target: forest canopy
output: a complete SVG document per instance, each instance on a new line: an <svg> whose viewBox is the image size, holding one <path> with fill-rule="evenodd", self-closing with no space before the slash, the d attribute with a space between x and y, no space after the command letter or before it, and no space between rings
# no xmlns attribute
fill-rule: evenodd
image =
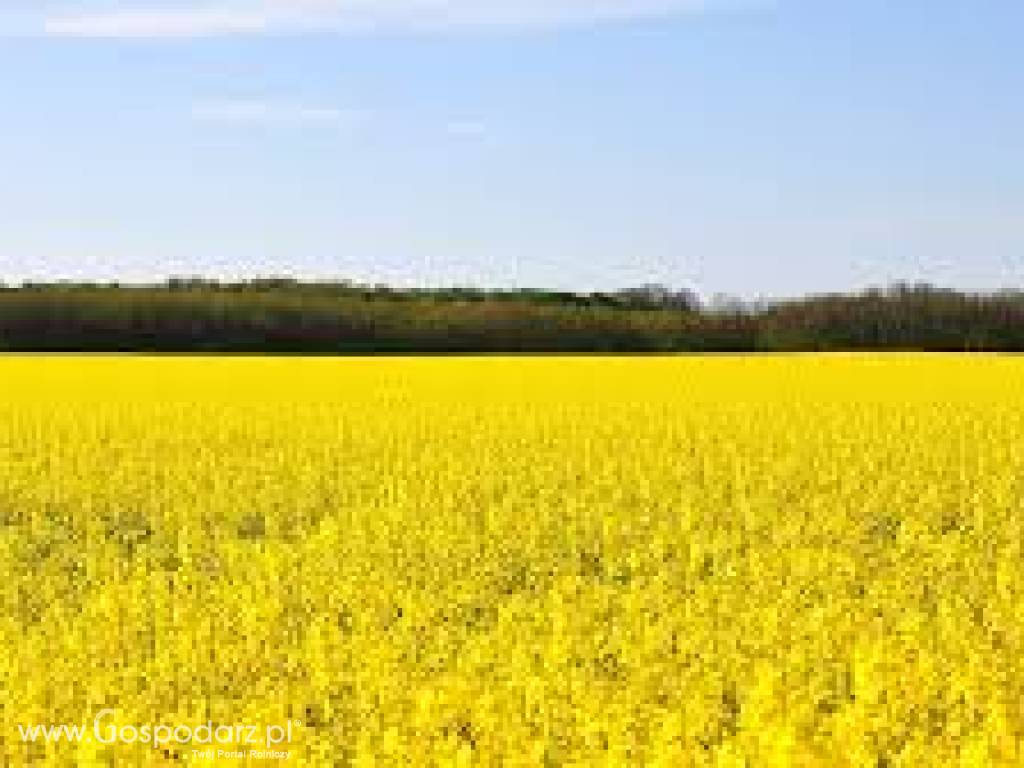
<svg viewBox="0 0 1024 768"><path fill-rule="evenodd" d="M731 298L704 303L692 292L651 285L605 293L578 293L538 290L489 291L475 288L405 289L343 281L309 282L276 278L227 283L195 278L175 278L156 285L129 285L61 282L0 286L0 351L336 354L607 353L806 351L845 350L1024 351L1024 294L1014 291L985 294L964 293L923 284L902 283L852 294L824 294L795 299L747 302Z"/></svg>

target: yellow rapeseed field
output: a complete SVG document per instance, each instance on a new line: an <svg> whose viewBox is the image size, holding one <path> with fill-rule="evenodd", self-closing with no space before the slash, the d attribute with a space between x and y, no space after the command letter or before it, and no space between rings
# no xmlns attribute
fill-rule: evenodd
<svg viewBox="0 0 1024 768"><path fill-rule="evenodd" d="M204 745L202 725L292 729L276 750L290 753L285 764L317 766L820 766L825 767L1020 766L1024 728L1024 359L901 355L678 358L321 359L0 357L0 765L277 765L268 742ZM48 738L36 727L83 725L81 738Z"/></svg>

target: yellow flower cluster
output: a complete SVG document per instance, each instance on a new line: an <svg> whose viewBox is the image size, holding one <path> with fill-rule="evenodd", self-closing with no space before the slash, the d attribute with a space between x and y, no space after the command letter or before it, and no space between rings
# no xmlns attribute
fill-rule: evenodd
<svg viewBox="0 0 1024 768"><path fill-rule="evenodd" d="M290 764L317 766L798 766L840 768L1024 765L1024 362L1011 358L908 355L674 358L301 359L0 357L0 765L267 765L268 742L210 746L197 736L203 726L295 727L289 739L274 745ZM25 729L60 724L85 726L81 739L49 739ZM144 727L164 724L163 739L143 738Z"/></svg>

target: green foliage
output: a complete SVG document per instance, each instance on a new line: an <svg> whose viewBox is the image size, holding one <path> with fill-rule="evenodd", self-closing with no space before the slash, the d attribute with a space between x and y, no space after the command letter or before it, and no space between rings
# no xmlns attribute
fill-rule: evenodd
<svg viewBox="0 0 1024 768"><path fill-rule="evenodd" d="M307 283L281 277L226 284L195 278L175 278L162 285L133 286L67 283L0 286L0 350L17 351L237 352L299 354L584 353L722 352L887 349L1024 351L1024 294L972 295L906 283L853 295L824 295L783 302L750 304L725 300L704 308L694 295L650 285L614 293L580 294L535 290L493 292L470 288L400 290L345 281Z"/></svg>

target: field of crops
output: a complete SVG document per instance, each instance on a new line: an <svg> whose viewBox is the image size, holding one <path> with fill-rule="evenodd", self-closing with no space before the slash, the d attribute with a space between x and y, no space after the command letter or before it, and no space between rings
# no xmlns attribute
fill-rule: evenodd
<svg viewBox="0 0 1024 768"><path fill-rule="evenodd" d="M145 724L293 724L288 765L618 766L1019 766L1024 761L1024 361L1007 357L909 356L491 359L0 358L0 765L274 765L256 758L195 754L196 745L130 738ZM23 737L27 724L86 724L78 744ZM115 744L94 737L94 717L107 709L105 727L120 728Z"/></svg>

